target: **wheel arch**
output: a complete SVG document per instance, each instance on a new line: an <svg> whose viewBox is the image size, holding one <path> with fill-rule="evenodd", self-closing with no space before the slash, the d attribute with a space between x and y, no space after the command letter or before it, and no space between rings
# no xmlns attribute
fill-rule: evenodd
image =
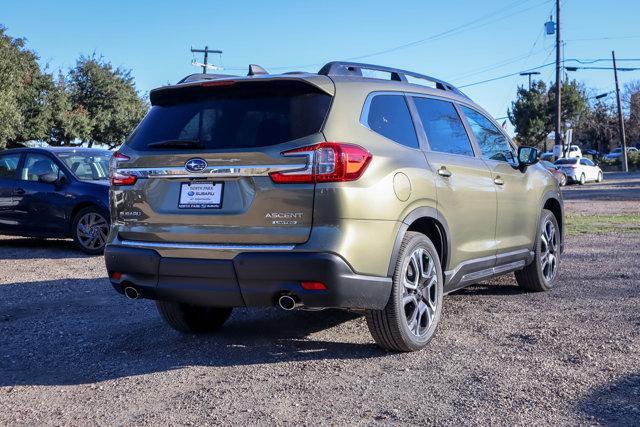
<svg viewBox="0 0 640 427"><path fill-rule="evenodd" d="M451 243L449 227L441 213L434 208L428 207L421 207L410 212L402 222L394 243L388 270L388 275L392 276L394 272L402 241L407 231L414 231L419 232L427 236L433 243L440 257L443 271L447 270L449 264Z"/></svg>
<svg viewBox="0 0 640 427"><path fill-rule="evenodd" d="M74 220L78 213L82 210L88 207L94 207L104 212L104 207L101 207L99 203L89 200L84 200L75 204L69 215L69 225L70 231L73 224ZM107 215L107 221L109 219ZM108 210L106 213L108 214Z"/></svg>
<svg viewBox="0 0 640 427"><path fill-rule="evenodd" d="M560 229L561 245L561 254L564 248L565 227L564 218L564 211L562 199L560 194L555 192L549 192L544 195L540 217L542 214L542 209L550 210L554 215Z"/></svg>

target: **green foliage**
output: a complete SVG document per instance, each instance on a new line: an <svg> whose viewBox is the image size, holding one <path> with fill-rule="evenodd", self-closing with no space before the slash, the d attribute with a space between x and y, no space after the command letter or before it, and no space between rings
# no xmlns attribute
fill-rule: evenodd
<svg viewBox="0 0 640 427"><path fill-rule="evenodd" d="M121 144L146 113L148 107L145 101L140 98L135 88L134 80L129 71L113 67L101 58L82 56L70 72L68 79L68 90L72 104L79 107L87 113L91 120L91 126L89 134L89 145L99 143L114 147Z"/></svg>
<svg viewBox="0 0 640 427"><path fill-rule="evenodd" d="M64 145L70 145L76 140L85 141L89 139L92 126L92 120L85 108L80 105L74 105L71 100L66 84L64 80L64 76L60 75L58 81L50 95L50 102L52 109L52 121L46 141L49 145L57 146Z"/></svg>
<svg viewBox="0 0 640 427"><path fill-rule="evenodd" d="M532 83L531 90L523 87L518 88L517 97L508 113L510 121L514 126L520 141L524 144L539 147L543 145L548 134L554 130L555 126L555 84L548 88L541 80ZM561 89L562 103L561 115L563 127L575 125L588 110L588 105L584 88L574 80L563 84Z"/></svg>
<svg viewBox="0 0 640 427"><path fill-rule="evenodd" d="M51 145L69 145L77 142L100 143L113 147L121 144L145 114L148 108L146 101L139 96L130 71L112 67L106 60L94 57L81 57L66 78L61 75L55 80L51 74L40 68L37 55L26 48L24 39L14 38L6 34L6 29L0 25L0 149L32 140L45 141Z"/></svg>
<svg viewBox="0 0 640 427"><path fill-rule="evenodd" d="M24 39L16 39L6 34L6 29L0 26L0 148L32 136L39 137L43 135L43 131L46 127L42 114L46 103L44 89L49 85L46 76L41 73L35 53L26 49Z"/></svg>
<svg viewBox="0 0 640 427"><path fill-rule="evenodd" d="M509 119L514 126L517 133L519 142L524 145L535 146L539 146L545 139L549 132L548 101L547 89L544 81L535 81L530 90L523 87L518 87L517 98L512 104L512 107L508 113Z"/></svg>

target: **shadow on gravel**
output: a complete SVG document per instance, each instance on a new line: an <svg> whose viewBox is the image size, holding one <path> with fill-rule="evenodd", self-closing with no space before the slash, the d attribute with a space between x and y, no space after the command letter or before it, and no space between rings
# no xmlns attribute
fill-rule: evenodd
<svg viewBox="0 0 640 427"><path fill-rule="evenodd" d="M319 312L283 312L276 309L236 310L221 332L206 336L186 336L173 331L161 321L151 300L129 301L114 292L106 279L91 280L72 279L0 285L0 386L17 385L53 385L80 384L177 369L187 366L225 366L263 364L330 359L352 359L378 357L388 354L372 344L365 344L319 340L308 336L358 318L357 314L335 310Z"/></svg>
<svg viewBox="0 0 640 427"><path fill-rule="evenodd" d="M597 423L601 423L607 425L637 425L640 420L640 373L636 373L625 377L618 381L596 390L585 399L580 408L583 412L592 417Z"/></svg>
<svg viewBox="0 0 640 427"><path fill-rule="evenodd" d="M89 256L80 251L75 245L74 241L70 239L48 239L26 238L17 237L15 238L2 236L0 240L0 247L3 249L1 259L40 259L38 258L53 259L84 258ZM12 249L18 251L15 255L11 254Z"/></svg>

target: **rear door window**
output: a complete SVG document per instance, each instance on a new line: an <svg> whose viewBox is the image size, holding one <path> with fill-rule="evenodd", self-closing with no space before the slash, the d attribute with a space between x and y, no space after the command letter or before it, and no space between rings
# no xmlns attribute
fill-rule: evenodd
<svg viewBox="0 0 640 427"><path fill-rule="evenodd" d="M431 151L460 155L475 156L470 141L460 117L457 112L454 106L451 102L442 100L422 97L413 97L414 101L425 131Z"/></svg>
<svg viewBox="0 0 640 427"><path fill-rule="evenodd" d="M312 85L299 81L235 82L222 86L192 86L173 90L158 96L148 114L126 143L136 150L147 150L187 146L208 149L256 148L278 144L308 136L320 131L330 106L331 96ZM186 144L161 144L167 142L180 141Z"/></svg>
<svg viewBox="0 0 640 427"><path fill-rule="evenodd" d="M368 127L375 132L391 140L408 147L415 148L419 147L417 136L415 129L404 95L376 95L370 100L368 115L366 119Z"/></svg>
<svg viewBox="0 0 640 427"><path fill-rule="evenodd" d="M22 154L16 153L10 154L0 155L0 179L16 179L16 174L17 168Z"/></svg>

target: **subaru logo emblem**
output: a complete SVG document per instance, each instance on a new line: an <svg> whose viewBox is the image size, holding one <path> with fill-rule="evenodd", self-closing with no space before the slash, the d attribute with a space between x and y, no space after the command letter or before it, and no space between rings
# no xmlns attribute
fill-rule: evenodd
<svg viewBox="0 0 640 427"><path fill-rule="evenodd" d="M189 172L195 173L203 171L208 166L207 162L203 159L199 158L195 158L188 160L185 164L185 169Z"/></svg>

